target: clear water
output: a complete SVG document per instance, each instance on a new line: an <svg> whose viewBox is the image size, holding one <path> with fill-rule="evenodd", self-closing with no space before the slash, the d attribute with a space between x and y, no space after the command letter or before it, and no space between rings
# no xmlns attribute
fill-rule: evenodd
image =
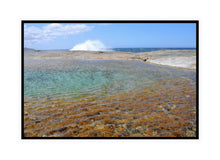
<svg viewBox="0 0 220 160"><path fill-rule="evenodd" d="M150 86L154 85L154 82L159 80L180 77L187 79L195 80L196 76L194 71L185 70L166 67L162 67L157 65L149 64L141 62L122 60L124 61L114 60L75 60L61 59L55 60L25 60L24 71L24 97L42 97L47 96L54 97L52 96L69 97L74 98L89 95L113 95L120 92L127 92L149 87Z"/></svg>

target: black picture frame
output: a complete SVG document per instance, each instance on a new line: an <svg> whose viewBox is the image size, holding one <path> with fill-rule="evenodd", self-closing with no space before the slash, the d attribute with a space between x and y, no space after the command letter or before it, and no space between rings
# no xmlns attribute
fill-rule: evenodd
<svg viewBox="0 0 220 160"><path fill-rule="evenodd" d="M198 140L199 138L199 20L21 20L21 139L88 139L95 139L93 140L104 139L114 140L121 139L127 139L125 140L132 139L162 139L191 139ZM196 25L196 137L25 137L24 134L24 24L27 23L195 23Z"/></svg>

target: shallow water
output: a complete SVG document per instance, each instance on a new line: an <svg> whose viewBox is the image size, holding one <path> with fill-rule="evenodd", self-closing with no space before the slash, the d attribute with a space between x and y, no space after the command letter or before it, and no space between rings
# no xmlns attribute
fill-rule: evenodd
<svg viewBox="0 0 220 160"><path fill-rule="evenodd" d="M173 68L155 65L142 62L120 60L75 60L59 59L57 60L25 60L24 67L24 112L25 110L24 122L25 136L30 137L113 137L188 137L195 136L196 132L196 75L195 71Z"/></svg>
<svg viewBox="0 0 220 160"><path fill-rule="evenodd" d="M178 77L181 77L185 79L191 79L195 80L195 75L193 71L181 70L181 72L177 69L165 67L161 67L156 65L138 62L130 61L102 60L26 60L24 70L24 97L36 97L49 96L47 97L60 96L71 97L71 98L83 96L90 94L105 95L113 95L119 92L128 92L132 90L144 89L148 87L158 80L167 79Z"/></svg>

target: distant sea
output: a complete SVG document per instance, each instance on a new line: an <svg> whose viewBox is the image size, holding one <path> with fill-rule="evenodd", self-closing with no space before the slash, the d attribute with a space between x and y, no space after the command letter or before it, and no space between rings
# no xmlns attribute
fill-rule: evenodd
<svg viewBox="0 0 220 160"><path fill-rule="evenodd" d="M94 50L99 51L110 51L125 52L131 52L135 53L144 52L149 52L161 50L196 50L196 48L109 48L101 49L97 48ZM52 49L54 50L63 51L61 50L65 51L69 51L69 49ZM26 48L25 46L24 50L36 50L31 48Z"/></svg>
<svg viewBox="0 0 220 160"><path fill-rule="evenodd" d="M141 52L149 52L161 50L194 50L197 48L112 48L111 50L115 51L124 52L132 52L136 53Z"/></svg>

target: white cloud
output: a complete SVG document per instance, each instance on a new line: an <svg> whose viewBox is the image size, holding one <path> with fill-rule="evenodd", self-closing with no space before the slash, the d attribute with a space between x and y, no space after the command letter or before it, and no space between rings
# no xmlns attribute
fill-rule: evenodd
<svg viewBox="0 0 220 160"><path fill-rule="evenodd" d="M79 50L94 51L105 51L106 49L105 45L100 41L98 40L88 40L83 43L75 45L71 50Z"/></svg>
<svg viewBox="0 0 220 160"><path fill-rule="evenodd" d="M54 39L58 36L61 36L78 34L80 33L89 31L93 29L93 26L88 26L84 24L71 24L65 25L57 23L53 23L46 26L42 27L29 26L25 25L24 26L24 41L26 46L37 43L40 43L53 40Z"/></svg>

